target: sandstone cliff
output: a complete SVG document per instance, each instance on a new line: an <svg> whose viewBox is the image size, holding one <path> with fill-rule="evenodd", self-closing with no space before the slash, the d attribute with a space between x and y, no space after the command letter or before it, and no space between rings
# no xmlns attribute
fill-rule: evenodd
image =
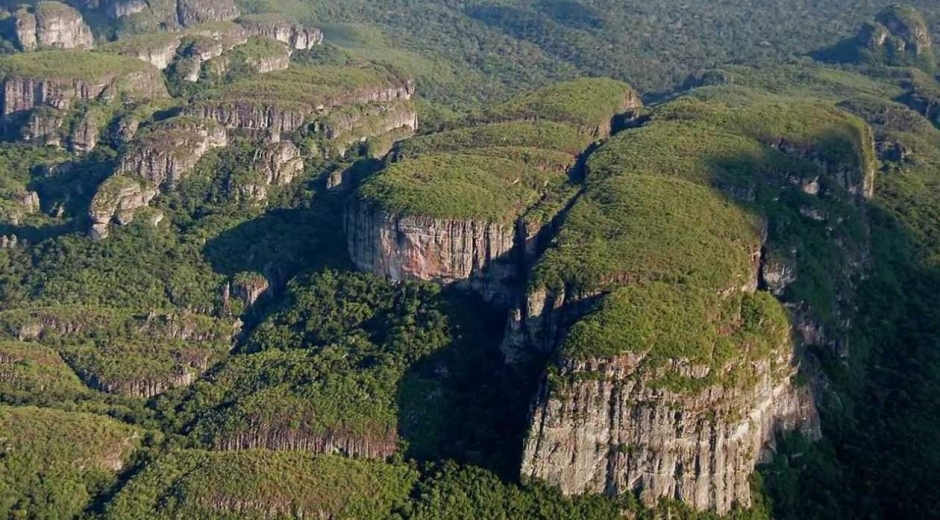
<svg viewBox="0 0 940 520"><path fill-rule="evenodd" d="M418 120L416 110L410 101L405 100L387 104L355 105L341 108L334 111L324 118L314 123L315 132L321 133L327 142L327 146L333 156L343 156L350 147L359 143L394 132L396 133L396 139L404 139L414 134L418 127Z"/></svg>
<svg viewBox="0 0 940 520"><path fill-rule="evenodd" d="M351 258L358 269L395 280L413 279L451 283L467 279L479 274L499 258L510 264L515 240L515 228L513 224L490 223L482 221L447 219L393 215L364 201L358 201L346 211L345 224Z"/></svg>
<svg viewBox="0 0 940 520"><path fill-rule="evenodd" d="M93 199L89 211L89 216L92 220L91 237L97 239L104 239L109 233L109 227L112 222L122 225L126 225L132 221L136 211L147 206L157 193L157 189L142 180L121 175L117 175L108 179L100 186Z"/></svg>
<svg viewBox="0 0 940 520"><path fill-rule="evenodd" d="M309 68L297 67L269 74L262 78L254 78L238 82L198 99L186 109L186 114L213 120L229 128L257 131L274 131L280 133L289 133L300 129L316 115L324 115L339 107L372 104L387 104L410 99L414 92L414 83L410 80L401 78L379 67L358 68L322 66Z"/></svg>
<svg viewBox="0 0 940 520"><path fill-rule="evenodd" d="M58 2L44 1L35 5L31 10L21 9L15 14L15 32L17 41L20 47L26 51L41 49L88 49L94 47L94 38L91 30L85 22L80 12L69 6Z"/></svg>
<svg viewBox="0 0 940 520"><path fill-rule="evenodd" d="M157 69L130 59L102 54L76 51L58 52L54 51L17 55L5 58L8 69L2 80L2 114L7 120L11 115L28 112L36 107L48 107L67 112L78 101L114 102L122 93L132 98L162 98L168 96L161 73Z"/></svg>
<svg viewBox="0 0 940 520"><path fill-rule="evenodd" d="M292 23L286 19L277 15L257 15L239 18L236 22L241 25L253 36L268 38L288 44L293 50L308 50L322 43L323 35L319 29Z"/></svg>
<svg viewBox="0 0 940 520"><path fill-rule="evenodd" d="M792 386L792 375L777 376L766 361L750 367L759 381L748 389L729 389L715 384L694 392L673 391L650 384L651 374L643 374L643 354L585 361L563 360L556 379L572 378L575 382L544 385L533 412L532 429L525 446L522 474L559 486L565 494L594 493L613 495L638 491L641 500L651 504L664 497L683 501L698 509L727 513L734 504L748 506L751 502L750 474L779 431L801 429L812 438L819 436L813 401L808 389ZM709 375L709 367L678 363L668 369L692 381Z"/></svg>
<svg viewBox="0 0 940 520"><path fill-rule="evenodd" d="M291 183L296 176L303 172L304 162L299 150L291 141L278 141L280 142L266 143L255 152L252 169L262 175L267 185L274 186L283 186Z"/></svg>
<svg viewBox="0 0 940 520"><path fill-rule="evenodd" d="M231 21L238 17L239 11L233 0L102 0L101 6L87 6L92 9L99 8L107 15L114 19L135 18L148 21L151 27L175 28L180 26L187 27L214 22Z"/></svg>
<svg viewBox="0 0 940 520"><path fill-rule="evenodd" d="M171 188L180 182L192 169L202 156L212 149L227 146L227 137L225 129L209 121L180 117L155 124L133 140L123 153L117 171L118 175L126 175L139 177L156 186L164 188Z"/></svg>

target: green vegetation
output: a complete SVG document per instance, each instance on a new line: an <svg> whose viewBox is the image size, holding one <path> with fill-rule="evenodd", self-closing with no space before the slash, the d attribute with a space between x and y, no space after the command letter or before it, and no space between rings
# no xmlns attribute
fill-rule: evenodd
<svg viewBox="0 0 940 520"><path fill-rule="evenodd" d="M710 370L706 376L684 381L667 373L661 383L676 390L704 389L717 384L730 388L739 388L753 382L753 365L763 361L784 359L790 332L788 317L779 302L766 292L738 294L723 298L713 293L686 286L656 282L632 284L616 289L603 299L596 310L573 326L561 349L562 355L569 359L582 360L613 358L628 353L642 356L642 368L638 371L647 378L647 384L655 384L659 372L671 361L680 360L693 366L707 366ZM772 371L787 370L787 366L773 366Z"/></svg>
<svg viewBox="0 0 940 520"><path fill-rule="evenodd" d="M94 496L116 482L115 474L127 461L140 442L141 431L117 421L89 414L63 412L31 407L14 407L0 406L0 439L4 440L0 448L0 514L9 518L73 518L80 514Z"/></svg>
<svg viewBox="0 0 940 520"><path fill-rule="evenodd" d="M0 78L60 79L67 80L100 81L105 78L118 78L145 71L151 66L137 59L104 53L83 51L44 51L12 55L0 58Z"/></svg>
<svg viewBox="0 0 940 520"><path fill-rule="evenodd" d="M486 124L425 135L403 142L398 148L400 155L404 157L412 157L421 154L439 152L456 152L493 147L518 147L535 148L563 152L573 156L580 154L590 143L589 139L570 126L546 121L532 122L515 121L500 123Z"/></svg>
<svg viewBox="0 0 940 520"><path fill-rule="evenodd" d="M365 182L359 192L360 198L393 214L435 218L468 219L507 223L517 218L529 207L539 201L543 193L560 188L567 180L567 176L534 168L522 163L498 158L473 155L441 155L431 154L395 163Z"/></svg>
<svg viewBox="0 0 940 520"><path fill-rule="evenodd" d="M217 90L210 91L199 98L205 103L254 103L273 106L302 108L311 112L320 105L329 105L333 100L363 89L377 89L392 88L402 85L403 80L394 73L380 66L367 66L362 68L323 65L325 66L293 67L289 69L243 80Z"/></svg>
<svg viewBox="0 0 940 520"><path fill-rule="evenodd" d="M406 466L394 465L326 456L318 457L298 453L254 450L239 452L176 451L170 453L134 477L106 508L105 518L119 519L144 517L168 519L186 517L213 519L256 519L310 517L325 517L341 519L383 519L405 502L417 476L415 471ZM168 502L162 497L172 497Z"/></svg>
<svg viewBox="0 0 940 520"><path fill-rule="evenodd" d="M53 349L39 344L22 342L5 341L0 344L0 403L16 404L54 405L58 403L79 401L90 393L72 370Z"/></svg>
<svg viewBox="0 0 940 520"><path fill-rule="evenodd" d="M560 289L568 285L583 293L631 282L644 280L686 284L722 291L745 286L753 275L752 255L760 249L759 222L745 211L733 205L709 188L684 181L642 176L633 176L592 183L569 213L564 226L534 271L533 285Z"/></svg>
<svg viewBox="0 0 940 520"><path fill-rule="evenodd" d="M628 84L604 78L583 79L559 83L521 95L506 103L486 111L487 116L494 119L511 119L516 120L543 119L563 123L569 123L589 130L598 127L608 125L614 117L632 108L629 104L638 102L638 96Z"/></svg>

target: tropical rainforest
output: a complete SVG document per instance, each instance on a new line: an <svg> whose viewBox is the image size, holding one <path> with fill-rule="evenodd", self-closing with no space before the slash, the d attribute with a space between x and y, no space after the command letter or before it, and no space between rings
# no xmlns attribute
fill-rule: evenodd
<svg viewBox="0 0 940 520"><path fill-rule="evenodd" d="M900 5L871 0L649 0L2 0L0 9L0 519L58 519L580 519L940 519L940 163L940 4L926 0Z"/></svg>

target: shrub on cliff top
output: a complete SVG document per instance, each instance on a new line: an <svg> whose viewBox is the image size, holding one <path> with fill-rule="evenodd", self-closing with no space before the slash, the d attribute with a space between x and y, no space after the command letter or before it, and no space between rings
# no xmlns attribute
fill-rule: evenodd
<svg viewBox="0 0 940 520"><path fill-rule="evenodd" d="M659 376L664 383L677 389L691 385L701 388L716 384L732 386L746 383L753 369L750 363L788 359L778 351L788 345L790 328L788 316L779 303L767 292L738 293L730 297L722 297L712 291L698 289L693 286L655 282L630 284L619 288L603 298L598 308L573 326L562 347L562 355L569 359L582 360L613 358L628 353L636 354L641 360L636 371L655 381ZM677 377L669 363L677 361L691 367L700 366L708 367L708 372L699 378ZM656 373L660 369L665 369L666 373Z"/></svg>
<svg viewBox="0 0 940 520"><path fill-rule="evenodd" d="M394 163L378 174L368 179L359 190L360 198L370 204L375 204L392 214L437 218L468 219L498 222L510 222L524 213L526 209L536 203L543 194L561 188L567 181L566 175L542 170L522 163L499 158L474 155L441 155L431 154Z"/></svg>
<svg viewBox="0 0 940 520"><path fill-rule="evenodd" d="M547 121L530 122L514 121L480 125L421 136L405 141L399 145L399 154L403 157L412 157L422 154L438 152L463 152L481 148L498 147L520 147L533 148L563 152L573 156L579 155L590 143L590 139L568 125Z"/></svg>
<svg viewBox="0 0 940 520"><path fill-rule="evenodd" d="M572 124L585 129L590 129L608 124L617 115L641 105L638 94L625 83L606 78L583 78L577 80L558 83L523 94L508 102L486 111L486 117L497 120L511 119L522 120L545 120Z"/></svg>
<svg viewBox="0 0 940 520"><path fill-rule="evenodd" d="M138 59L100 52L78 51L44 51L38 52L24 53L0 57L0 78L7 79L21 78L38 79L84 80L90 82L119 77L152 69L150 65Z"/></svg>
<svg viewBox="0 0 940 520"><path fill-rule="evenodd" d="M647 176L609 177L591 185L570 211L561 230L535 269L532 285L559 288L568 285L583 293L641 280L658 280L704 287L717 291L744 286L752 275L753 265L751 257L760 247L760 223L757 218L727 200L711 188L681 180Z"/></svg>

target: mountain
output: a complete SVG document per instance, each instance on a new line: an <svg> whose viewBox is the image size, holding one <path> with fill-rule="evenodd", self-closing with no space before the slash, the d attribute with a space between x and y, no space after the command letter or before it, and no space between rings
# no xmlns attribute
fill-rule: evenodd
<svg viewBox="0 0 940 520"><path fill-rule="evenodd" d="M87 0L7 5L0 25L0 518L100 518L653 519L937 518L940 304L940 92L931 32L936 6L802 5L732 2L714 6L585 2L245 2Z"/></svg>

